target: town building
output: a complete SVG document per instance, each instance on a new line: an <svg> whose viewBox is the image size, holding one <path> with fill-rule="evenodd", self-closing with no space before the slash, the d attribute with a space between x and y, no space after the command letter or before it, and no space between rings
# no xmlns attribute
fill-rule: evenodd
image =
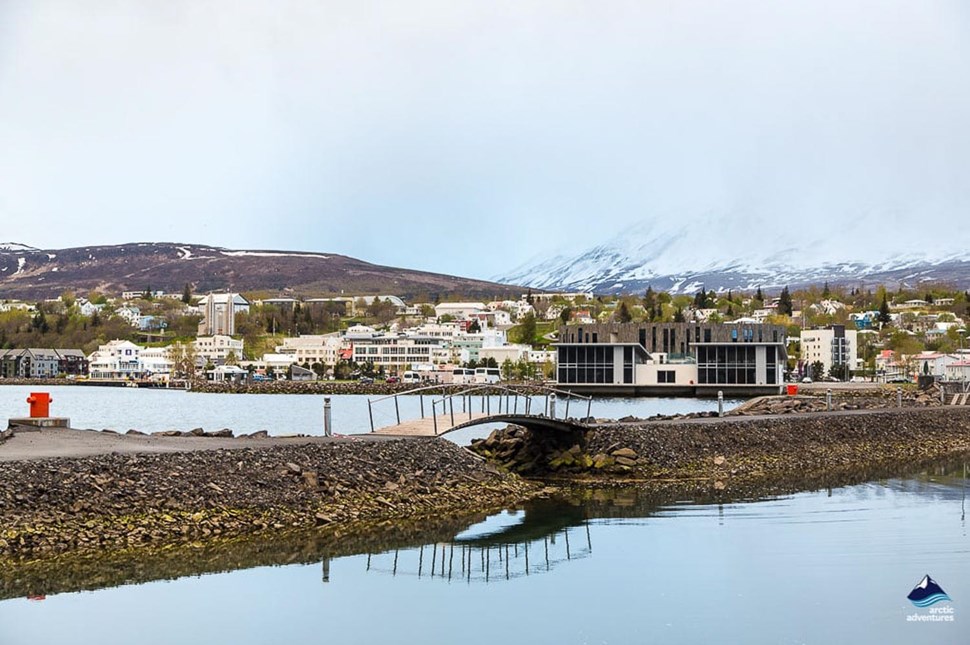
<svg viewBox="0 0 970 645"><path fill-rule="evenodd" d="M599 323L590 325L568 325L560 327L560 341L557 345L559 386L576 392L633 395L712 395L719 391L729 396L778 393L783 385L787 356L786 328L781 325L692 323Z"/></svg>
<svg viewBox="0 0 970 645"><path fill-rule="evenodd" d="M455 319L467 319L488 310L486 306L483 302L450 302L448 303L441 303L434 306L435 314L438 318L449 316Z"/></svg>
<svg viewBox="0 0 970 645"><path fill-rule="evenodd" d="M91 378L95 380L117 380L138 379L142 378L144 371L140 359L141 347L129 341L123 340L113 340L101 346L89 356L89 373Z"/></svg>
<svg viewBox="0 0 970 645"><path fill-rule="evenodd" d="M831 375L833 366L843 366L850 371L855 371L861 367L861 362L858 356L858 331L854 329L848 329L843 325L833 325L824 329L803 330L800 338L801 350L801 360L803 365L810 366L817 362L822 364L824 374ZM846 373L841 376L847 380L850 375Z"/></svg>
<svg viewBox="0 0 970 645"><path fill-rule="evenodd" d="M291 355L295 357L295 363L302 365L308 364L312 366L317 363L332 367L340 360L340 352L346 346L339 333L323 335L306 335L293 338L284 338L282 344L276 347L276 353Z"/></svg>
<svg viewBox="0 0 970 645"><path fill-rule="evenodd" d="M220 334L211 336L199 336L193 343L197 356L202 359L200 363L204 364L224 365L230 357L235 358L237 362L243 358L244 341L235 339L227 335Z"/></svg>
<svg viewBox="0 0 970 645"><path fill-rule="evenodd" d="M450 359L449 343L446 339L423 336L409 336L404 334L352 333L349 329L346 337L352 347L352 361L358 364L371 363L377 368L382 367L387 371L398 372L414 369L419 365L439 365L448 363Z"/></svg>
<svg viewBox="0 0 970 645"><path fill-rule="evenodd" d="M199 325L198 335L203 336L226 335L231 336L235 334L235 316L239 313L249 312L250 306L249 302L239 294L233 293L222 293L220 294L209 294L203 297L198 304L199 309L203 317Z"/></svg>

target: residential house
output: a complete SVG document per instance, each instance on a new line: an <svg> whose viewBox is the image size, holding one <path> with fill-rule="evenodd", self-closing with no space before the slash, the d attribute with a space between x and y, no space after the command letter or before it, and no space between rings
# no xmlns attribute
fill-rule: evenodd
<svg viewBox="0 0 970 645"><path fill-rule="evenodd" d="M142 377L144 372L140 359L141 347L127 340L113 340L101 346L88 357L90 378L98 380L115 380L138 379Z"/></svg>

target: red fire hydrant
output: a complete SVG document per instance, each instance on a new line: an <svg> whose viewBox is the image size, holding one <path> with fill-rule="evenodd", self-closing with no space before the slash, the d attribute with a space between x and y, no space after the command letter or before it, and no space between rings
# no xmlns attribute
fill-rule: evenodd
<svg viewBox="0 0 970 645"><path fill-rule="evenodd" d="M26 400L30 405L30 418L40 418L49 417L49 405L53 400L47 392L32 392Z"/></svg>

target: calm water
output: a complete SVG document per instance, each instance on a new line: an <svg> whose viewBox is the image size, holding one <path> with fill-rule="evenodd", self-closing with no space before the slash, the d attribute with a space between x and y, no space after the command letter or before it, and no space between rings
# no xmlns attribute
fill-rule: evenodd
<svg viewBox="0 0 970 645"><path fill-rule="evenodd" d="M202 554L197 570L182 571L182 559L171 564L173 581L152 581L84 592L69 590L104 586L90 579L77 580L63 593L32 601L16 597L0 603L0 641L3 645L170 643L655 643L970 643L970 551L965 514L966 468L958 463L948 470L760 501L713 504L659 502L635 491L586 491L575 499L544 502L450 529L439 526L424 537L389 536L386 542L357 547L344 540L324 546L302 543L254 548L250 554L232 554L229 567L210 554ZM924 574L930 574L952 598L955 623L909 623L905 617L920 612L905 597ZM130 580L140 580L152 563L130 565ZM4 574L7 596L18 596L17 583Z"/></svg>
<svg viewBox="0 0 970 645"><path fill-rule="evenodd" d="M323 395L247 394L206 394L177 390L74 386L37 387L3 386L0 390L0 413L6 417L27 416L29 407L25 400L32 390L49 391L53 399L51 415L71 418L72 427L100 429L108 428L124 432L132 428L148 433L174 429L185 430L200 427L210 431L228 427L239 433L267 430L274 435L302 433L323 434ZM717 402L709 399L677 398L609 398L595 400L591 409L592 416L611 418L716 410ZM367 400L381 397L344 395L331 397L334 433L354 434L371 431ZM392 425L397 421L393 400L384 400L373 405L375 427ZM401 419L419 418L421 402L416 395L399 398ZM451 438L458 441L468 440L490 430L485 428L457 432ZM569 412L570 416L586 416L586 407L572 403ZM431 397L424 397L426 413L431 414ZM535 398L532 410L541 409L545 401ZM726 401L725 410L735 406L738 401ZM566 411L561 401L558 407L559 417ZM498 400L493 398L490 404L497 411Z"/></svg>

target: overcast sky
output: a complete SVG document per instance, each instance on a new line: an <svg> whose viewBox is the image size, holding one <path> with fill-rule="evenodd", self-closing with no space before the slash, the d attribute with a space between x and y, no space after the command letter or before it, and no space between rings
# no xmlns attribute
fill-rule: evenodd
<svg viewBox="0 0 970 645"><path fill-rule="evenodd" d="M428 2L186 0L98 1L0 0L0 239L47 248L135 241L170 241L343 253L369 261L478 277L495 276L533 256L573 250L611 237L630 224L676 228L702 221L711 235L725 236L725 254L799 233L801 226L837 227L853 219L871 225L873 240L853 239L850 244L900 249L926 243L904 225L930 236L942 231L940 245L967 247L970 216L970 4L964 0L756 0Z"/></svg>

